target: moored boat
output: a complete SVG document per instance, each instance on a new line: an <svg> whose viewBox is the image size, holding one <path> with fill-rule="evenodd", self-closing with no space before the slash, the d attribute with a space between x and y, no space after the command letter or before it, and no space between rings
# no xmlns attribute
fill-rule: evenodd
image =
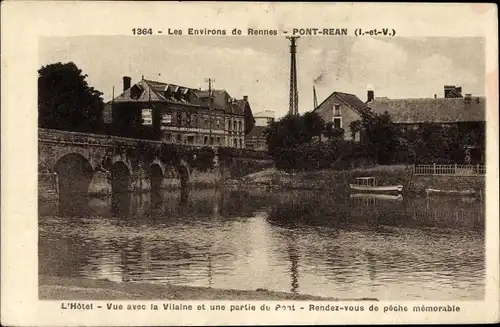
<svg viewBox="0 0 500 327"><path fill-rule="evenodd" d="M400 193L403 189L403 185L397 184L399 185L376 185L375 177L359 177L355 179L354 184L350 184L350 188L357 191L363 191L379 193L384 192L396 192Z"/></svg>
<svg viewBox="0 0 500 327"><path fill-rule="evenodd" d="M448 195L457 195L468 196L476 194L476 191L474 190L444 190L438 189L428 188L425 190L427 195L435 194Z"/></svg>
<svg viewBox="0 0 500 327"><path fill-rule="evenodd" d="M354 199L359 198L372 198L382 200L393 200L402 201L403 199L403 195L401 194L396 195L384 194L361 193L360 193L350 194L350 198Z"/></svg>

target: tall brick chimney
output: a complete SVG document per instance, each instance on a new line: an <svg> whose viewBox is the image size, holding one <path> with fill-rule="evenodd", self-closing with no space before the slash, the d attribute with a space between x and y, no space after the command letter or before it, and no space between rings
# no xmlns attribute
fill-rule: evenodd
<svg viewBox="0 0 500 327"><path fill-rule="evenodd" d="M124 76L123 79L123 91L124 91L128 90L131 86L131 77L127 76Z"/></svg>
<svg viewBox="0 0 500 327"><path fill-rule="evenodd" d="M373 87L371 84L367 86L367 102L370 102L374 100L374 94Z"/></svg>

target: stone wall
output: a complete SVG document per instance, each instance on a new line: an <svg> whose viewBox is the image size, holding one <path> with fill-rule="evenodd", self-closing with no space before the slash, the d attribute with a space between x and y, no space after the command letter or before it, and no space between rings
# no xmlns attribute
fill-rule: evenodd
<svg viewBox="0 0 500 327"><path fill-rule="evenodd" d="M106 195L111 194L112 190L111 172L117 163L127 170L130 177L128 184L124 178L120 179L125 183L119 188L133 192L148 192L152 189L150 175L159 176L160 169L163 177L159 182L160 188L173 189L182 187L179 172L183 172L184 179L186 186L201 188L221 186L225 180L237 178L273 166L273 161L265 152L242 149L224 148L201 148L190 146L170 145L168 149L163 149L164 145L159 142L126 138L106 135L100 135L43 129L39 129L39 198L59 198L57 175L55 168L61 158L67 158L67 155L77 155L71 158L71 165L64 163L70 170L65 182L71 181L73 171L84 170L88 173L88 188L86 192L93 195ZM158 185L158 180L153 184Z"/></svg>
<svg viewBox="0 0 500 327"><path fill-rule="evenodd" d="M58 193L57 174L53 173L40 173L38 176L38 183L39 197L43 199L48 199L50 200L58 198Z"/></svg>

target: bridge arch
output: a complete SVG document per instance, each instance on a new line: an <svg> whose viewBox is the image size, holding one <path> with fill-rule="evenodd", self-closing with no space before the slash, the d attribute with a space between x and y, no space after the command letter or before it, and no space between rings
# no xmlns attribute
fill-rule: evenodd
<svg viewBox="0 0 500 327"><path fill-rule="evenodd" d="M57 173L59 193L60 195L79 194L87 194L93 175L94 171L89 161L83 156L77 153L71 153L65 155L58 159L53 168L53 171Z"/></svg>
<svg viewBox="0 0 500 327"><path fill-rule="evenodd" d="M151 191L155 191L159 190L162 186L164 177L165 176L164 172L164 168L158 163L153 162L150 166L149 173L149 177L150 181Z"/></svg>

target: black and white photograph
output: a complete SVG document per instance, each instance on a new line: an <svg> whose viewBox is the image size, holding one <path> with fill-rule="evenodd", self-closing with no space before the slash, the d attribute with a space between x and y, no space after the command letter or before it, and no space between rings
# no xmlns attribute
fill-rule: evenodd
<svg viewBox="0 0 500 327"><path fill-rule="evenodd" d="M43 325L242 324L311 323L455 322L494 321L500 313L487 305L498 303L498 184L498 129L498 56L498 40L490 34L496 7L485 4L413 5L413 9L395 4L289 4L171 3L63 3L56 11L49 1L46 8L18 15L34 19L18 35L33 34L22 42L12 36L19 23L10 18L2 32L2 108L2 230L2 288L9 291L10 306L2 308L2 324L29 325L46 312ZM15 279L24 284L22 293L6 283Z"/></svg>
<svg viewBox="0 0 500 327"><path fill-rule="evenodd" d="M161 36L138 39L131 36L99 36L41 39L39 81L39 267L40 297L50 299L124 299L169 297L183 299L289 299L482 300L485 286L484 221L485 153L484 38L336 38L263 36L263 38L221 36Z"/></svg>

